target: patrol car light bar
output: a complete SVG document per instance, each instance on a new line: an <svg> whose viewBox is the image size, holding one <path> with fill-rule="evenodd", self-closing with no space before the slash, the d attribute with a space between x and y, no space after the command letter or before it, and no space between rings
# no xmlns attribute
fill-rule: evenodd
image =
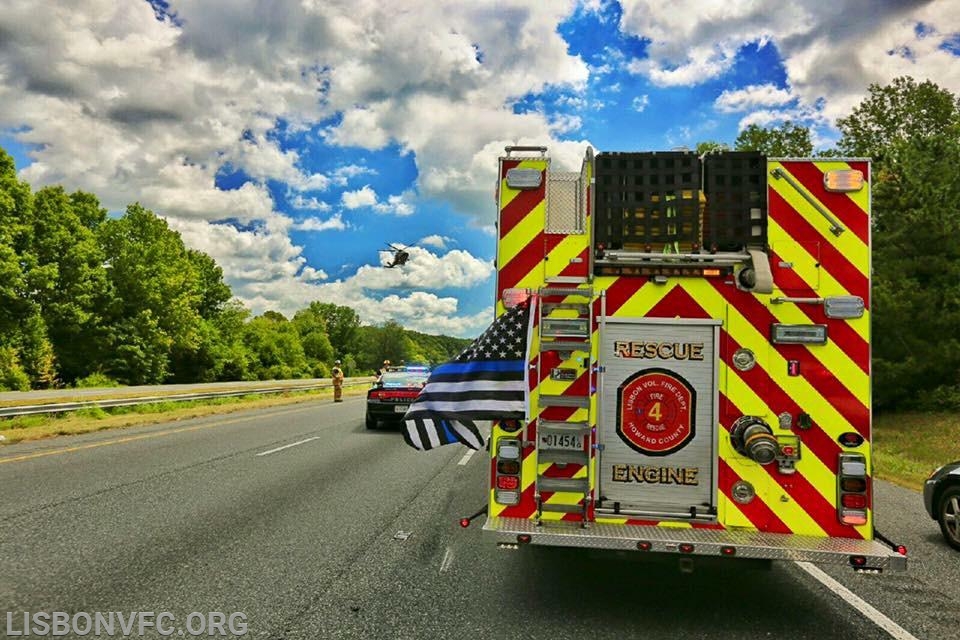
<svg viewBox="0 0 960 640"><path fill-rule="evenodd" d="M774 323L771 326L771 332L770 339L773 344L827 344L827 326L823 324L801 325Z"/></svg>

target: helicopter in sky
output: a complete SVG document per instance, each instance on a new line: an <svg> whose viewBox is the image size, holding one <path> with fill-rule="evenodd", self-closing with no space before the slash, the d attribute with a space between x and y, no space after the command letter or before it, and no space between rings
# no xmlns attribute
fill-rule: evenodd
<svg viewBox="0 0 960 640"><path fill-rule="evenodd" d="M409 257L409 250L410 246L405 246L399 247L390 243L385 243L393 253L393 255L389 262L382 265L386 268L391 268L405 265Z"/></svg>

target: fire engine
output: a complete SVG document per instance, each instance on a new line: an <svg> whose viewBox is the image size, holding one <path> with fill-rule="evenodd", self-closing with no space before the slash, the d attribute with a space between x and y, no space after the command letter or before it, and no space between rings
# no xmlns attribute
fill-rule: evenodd
<svg viewBox="0 0 960 640"><path fill-rule="evenodd" d="M754 152L586 152L580 172L553 171L546 147L512 146L499 159L497 243L497 316L526 299L537 301L529 361L527 420L494 420L490 440L490 481L485 532L504 548L542 545L666 554L843 563L861 571L906 570L906 551L874 530L871 447L870 166L869 159L769 158Z"/></svg>

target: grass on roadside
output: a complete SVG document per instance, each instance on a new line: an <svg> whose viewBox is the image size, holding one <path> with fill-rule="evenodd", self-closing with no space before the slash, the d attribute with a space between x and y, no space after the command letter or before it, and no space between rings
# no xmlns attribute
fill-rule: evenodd
<svg viewBox="0 0 960 640"><path fill-rule="evenodd" d="M946 413L903 413L899 414L883 414L874 416L874 472L877 477L911 488L919 490L932 470L945 463L960 459L960 416Z"/></svg>
<svg viewBox="0 0 960 640"><path fill-rule="evenodd" d="M330 389L292 391L275 394L251 394L240 396L176 402L164 401L149 404L110 408L90 407L57 416L46 415L24 416L0 420L0 433L4 438L0 445L43 439L64 435L72 435L131 426L187 419L252 409L280 406L325 399L332 402L332 393ZM366 385L344 387L344 396L359 395L366 393Z"/></svg>

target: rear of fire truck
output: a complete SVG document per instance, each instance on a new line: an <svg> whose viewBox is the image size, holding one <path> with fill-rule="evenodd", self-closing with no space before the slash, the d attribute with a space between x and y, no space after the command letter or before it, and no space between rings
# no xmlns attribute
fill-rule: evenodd
<svg viewBox="0 0 960 640"><path fill-rule="evenodd" d="M772 159L753 152L598 152L587 151L580 172L553 172L546 147L508 147L500 162L498 191L497 313L530 299L537 314L529 359L528 419L495 421L490 440L490 491L485 531L505 548L530 544L673 554L838 562L861 570L906 569L906 552L875 532L872 487L870 345L870 164L864 159Z"/></svg>

